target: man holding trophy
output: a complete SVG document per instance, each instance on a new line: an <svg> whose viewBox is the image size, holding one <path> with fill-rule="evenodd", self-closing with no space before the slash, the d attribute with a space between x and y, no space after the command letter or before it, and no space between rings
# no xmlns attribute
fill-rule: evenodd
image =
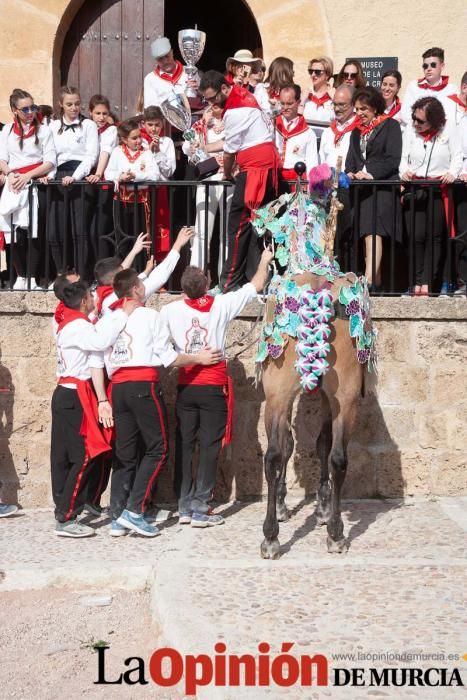
<svg viewBox="0 0 467 700"><path fill-rule="evenodd" d="M159 106L174 93L179 94L185 93L189 97L196 96L198 84L197 71L194 65L183 66L181 62L175 59L169 39L165 37L158 37L151 45L151 52L156 61L156 67L144 78L144 107L153 106ZM194 32L205 36L203 32L195 30L183 30L179 34L186 32ZM199 57L204 49L204 40L199 51Z"/></svg>

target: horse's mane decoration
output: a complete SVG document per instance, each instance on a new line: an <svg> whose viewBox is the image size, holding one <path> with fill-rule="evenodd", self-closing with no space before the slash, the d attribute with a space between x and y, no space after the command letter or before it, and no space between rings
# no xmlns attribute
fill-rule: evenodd
<svg viewBox="0 0 467 700"><path fill-rule="evenodd" d="M334 226L339 204L335 201L337 189L337 175L326 165L322 165L310 171L310 192L304 193L298 188L293 194L284 194L256 212L253 224L260 238L269 233L272 237L275 260L283 271L281 275L276 271L270 283L264 321L260 337L256 361L261 364L269 357L276 360L280 357L290 337L298 339L296 368L299 374L302 388L307 391L313 391L329 367L326 357L330 349L329 339L331 332L329 324L334 315L334 301L330 288L333 282L342 277L351 284L341 286L338 301L343 304L349 319L349 330L351 337L356 339L358 361L372 369L376 367L376 355L375 348L376 332L371 323L367 278L341 272L338 262L327 252L330 248L330 227ZM324 279L320 289L312 290L309 285L299 286L291 277L304 272L310 272ZM339 175L339 187L349 187L346 175Z"/></svg>

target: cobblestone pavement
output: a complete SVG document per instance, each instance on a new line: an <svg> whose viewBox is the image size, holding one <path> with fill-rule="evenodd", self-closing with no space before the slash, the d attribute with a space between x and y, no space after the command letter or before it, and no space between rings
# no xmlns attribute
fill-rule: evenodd
<svg viewBox="0 0 467 700"><path fill-rule="evenodd" d="M227 518L224 526L199 531L169 520L161 536L150 541L139 537L109 538L105 520L97 521L98 537L75 542L55 537L50 511L33 511L0 522L0 570L4 570L0 591L80 584L106 589L142 589L150 583L153 615L166 643L184 654L213 653L214 643L224 640L228 654L256 654L259 642L269 642L271 660L280 653L282 643L293 642L292 656L326 654L332 678L335 668L363 667L368 684L368 668L459 668L467 686L467 659L452 660L426 659L409 662L395 659L334 659L335 654L458 654L460 658L467 652L465 587L467 564L467 498L424 500L345 501L343 515L350 550L340 555L326 553L326 530L316 526L313 503L289 502L291 518L280 526L281 559L266 562L259 558L265 503L235 503L218 508ZM197 697L224 700L275 698L448 698L465 693L465 688L391 687L320 687L283 689L272 687L230 691L201 688ZM156 697L152 685L138 688L138 696Z"/></svg>

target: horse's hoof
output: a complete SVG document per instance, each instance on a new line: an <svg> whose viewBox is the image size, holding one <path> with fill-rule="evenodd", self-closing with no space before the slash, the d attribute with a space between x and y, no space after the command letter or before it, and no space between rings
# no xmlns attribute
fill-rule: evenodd
<svg viewBox="0 0 467 700"><path fill-rule="evenodd" d="M342 553L347 550L347 542L345 537L335 542L329 535L327 538L327 547L329 553Z"/></svg>
<svg viewBox="0 0 467 700"><path fill-rule="evenodd" d="M284 508L278 507L277 512L277 518L278 522L286 522L289 520L289 516L288 511L286 506L282 507Z"/></svg>
<svg viewBox="0 0 467 700"><path fill-rule="evenodd" d="M278 539L274 538L273 540L264 539L261 545L261 554L262 558L267 559L277 559L280 554L280 544Z"/></svg>
<svg viewBox="0 0 467 700"><path fill-rule="evenodd" d="M328 521L328 517L325 515L321 513L316 513L316 516L317 526L321 526L319 527L326 525Z"/></svg>

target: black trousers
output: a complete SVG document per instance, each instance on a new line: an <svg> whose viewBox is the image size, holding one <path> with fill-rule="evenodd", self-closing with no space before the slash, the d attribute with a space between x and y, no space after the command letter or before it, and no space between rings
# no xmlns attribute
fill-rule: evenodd
<svg viewBox="0 0 467 700"><path fill-rule="evenodd" d="M116 520L124 509L139 514L144 513L152 504L152 497L155 490L156 477L168 460L168 437L166 409L159 383L144 381L135 381L112 385L112 402L116 433L116 459L111 478L111 517ZM140 446L141 438L144 444L144 453L141 457Z"/></svg>
<svg viewBox="0 0 467 700"><path fill-rule="evenodd" d="M30 272L32 280L39 280L40 244L39 239L31 237L28 244L29 233L27 229L17 227L15 235L15 241L12 247L12 259L13 265L18 276L24 278L27 276L28 262L28 255L30 255ZM28 252L28 245L31 247Z"/></svg>
<svg viewBox="0 0 467 700"><path fill-rule="evenodd" d="M84 440L80 433L83 412L76 390L57 386L52 397L51 469L52 490L55 507L55 516L58 521L63 522L73 519L82 511L86 498L89 475L96 465L96 460L89 460L86 454Z"/></svg>
<svg viewBox="0 0 467 700"><path fill-rule="evenodd" d="M227 423L227 399L223 386L207 385L179 385L176 403L176 415L177 421L175 459L175 491L179 500L179 511L184 512L192 511L206 513L209 509L208 502L212 496L216 481L217 462ZM199 465L195 479L192 472L192 459L197 436L199 440Z"/></svg>
<svg viewBox="0 0 467 700"><path fill-rule="evenodd" d="M428 198L415 202L414 230L411 232L411 219L410 206L405 204L405 215L407 230L410 236L414 236L415 266L415 285L433 285L440 281L442 265L442 256L445 248L446 232L446 222L444 208L440 192L434 190L432 207Z"/></svg>
<svg viewBox="0 0 467 700"><path fill-rule="evenodd" d="M108 452L97 457L95 461L95 465L89 476L87 488L86 503L99 506L100 504L102 494L105 492L109 482L112 466L112 453Z"/></svg>
<svg viewBox="0 0 467 700"><path fill-rule="evenodd" d="M116 255L115 242L113 235L114 228L113 211L113 188L110 186L95 185L86 189L89 200L92 204L91 210L90 227L90 244L88 252L88 269L92 274L88 279L93 279L93 272L95 263L99 259Z"/></svg>
<svg viewBox="0 0 467 700"><path fill-rule="evenodd" d="M228 255L222 270L219 284L223 292L231 291L237 289L251 279L256 271L260 259L263 243L256 235L251 222L251 210L245 205L245 192L247 173L242 171L236 179L229 217L227 234L228 242ZM273 186L272 171L269 170L266 191L261 206L271 201L277 196Z"/></svg>
<svg viewBox="0 0 467 700"><path fill-rule="evenodd" d="M456 243L457 248L456 253L457 273L458 277L463 283L467 283L467 183L463 183L454 185L454 199L456 211L456 236L458 240Z"/></svg>

